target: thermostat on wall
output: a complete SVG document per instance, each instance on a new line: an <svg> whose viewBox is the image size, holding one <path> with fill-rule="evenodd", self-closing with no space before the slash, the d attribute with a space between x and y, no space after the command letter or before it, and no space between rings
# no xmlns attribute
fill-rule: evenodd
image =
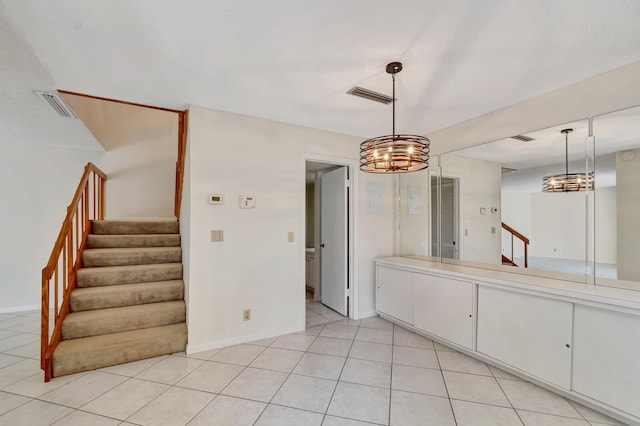
<svg viewBox="0 0 640 426"><path fill-rule="evenodd" d="M224 204L224 196L220 194L210 194L208 197L208 202L211 204L216 205L220 205Z"/></svg>
<svg viewBox="0 0 640 426"><path fill-rule="evenodd" d="M256 201L254 196L250 196L242 195L239 200L240 208L249 209L255 208L256 205Z"/></svg>

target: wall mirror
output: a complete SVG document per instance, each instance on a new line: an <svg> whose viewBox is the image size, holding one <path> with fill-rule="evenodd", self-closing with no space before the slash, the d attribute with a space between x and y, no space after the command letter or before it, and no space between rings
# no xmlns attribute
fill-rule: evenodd
<svg viewBox="0 0 640 426"><path fill-rule="evenodd" d="M579 120L445 154L433 159L429 171L399 176L399 205L400 255L553 278L640 290L640 238L640 107L592 118L590 138L590 119ZM560 179L564 174L575 175L565 187L560 187ZM542 191L545 178L547 186L554 185L555 192ZM584 191L569 191L582 183ZM588 184L591 175L595 182L592 188Z"/></svg>

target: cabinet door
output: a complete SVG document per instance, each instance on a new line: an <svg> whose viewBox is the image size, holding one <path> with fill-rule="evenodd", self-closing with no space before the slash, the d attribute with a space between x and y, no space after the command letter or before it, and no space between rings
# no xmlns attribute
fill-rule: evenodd
<svg viewBox="0 0 640 426"><path fill-rule="evenodd" d="M573 390L629 413L640 417L640 317L633 315L592 307L576 305L575 310L573 351Z"/></svg>
<svg viewBox="0 0 640 426"><path fill-rule="evenodd" d="M415 296L414 305L415 327L470 349L472 349L473 331L473 283L464 281L422 274L416 274L415 283Z"/></svg>
<svg viewBox="0 0 640 426"><path fill-rule="evenodd" d="M414 321L414 306L413 302L414 294L414 273L384 266L378 264L376 273L377 289L377 294L376 303L377 311L388 315L413 325Z"/></svg>
<svg viewBox="0 0 640 426"><path fill-rule="evenodd" d="M480 285L478 293L477 350L551 383L570 389L572 311L573 307L571 303L552 299L502 290Z"/></svg>

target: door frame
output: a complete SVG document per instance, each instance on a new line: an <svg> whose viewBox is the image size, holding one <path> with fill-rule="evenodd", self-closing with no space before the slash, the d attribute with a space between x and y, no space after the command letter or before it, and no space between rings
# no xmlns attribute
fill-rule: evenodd
<svg viewBox="0 0 640 426"><path fill-rule="evenodd" d="M359 251L358 242L358 231L355 219L358 215L358 180L359 160L306 153L302 157L301 165L302 169L302 179L300 186L301 211L302 215L300 235L305 235L306 197L306 184L305 180L306 170L306 162L310 161L330 164L347 167L347 171L349 179L348 204L348 215L347 219L348 227L348 237L349 241L347 253L348 277L349 288L348 293L349 298L348 305L349 319L359 319L359 302L358 281L359 275L357 257ZM301 250L300 258L301 272L300 282L305 283L305 264L304 251ZM301 300L303 307L306 302L306 290L304 285L301 285ZM319 240L316 238L315 249L319 254Z"/></svg>

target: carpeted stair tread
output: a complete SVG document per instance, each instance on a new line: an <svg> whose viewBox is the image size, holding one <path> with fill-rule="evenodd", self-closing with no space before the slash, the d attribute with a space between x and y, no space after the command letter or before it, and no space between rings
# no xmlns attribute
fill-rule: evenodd
<svg viewBox="0 0 640 426"><path fill-rule="evenodd" d="M92 233L101 235L110 234L115 234L119 235L126 234L132 234L136 235L143 234L179 234L179 224L176 220L153 221L132 221L110 220L105 220L101 221L94 221L92 224Z"/></svg>
<svg viewBox="0 0 640 426"><path fill-rule="evenodd" d="M181 262L182 256L181 247L143 247L141 248L105 248L85 249L82 254L83 264L84 268L97 267L132 265L155 264L172 263Z"/></svg>
<svg viewBox="0 0 640 426"><path fill-rule="evenodd" d="M182 263L167 263L163 264L138 265L85 268L78 270L76 277L76 283L78 288L138 283L182 279Z"/></svg>
<svg viewBox="0 0 640 426"><path fill-rule="evenodd" d="M96 369L157 356L184 351L186 346L187 336L187 330L185 322L164 326L91 337L62 341L58 346L53 355L53 376L57 377L78 372Z"/></svg>
<svg viewBox="0 0 640 426"><path fill-rule="evenodd" d="M180 234L138 234L116 235L103 235L89 234L87 241L87 248L105 248L128 247L175 247L180 246Z"/></svg>
<svg viewBox="0 0 640 426"><path fill-rule="evenodd" d="M71 293L70 302L71 312L77 312L89 310L114 308L118 307L179 300L183 300L184 294L184 284L182 280L171 280L167 281L129 284L123 284L115 286L108 286L81 288L77 288Z"/></svg>
<svg viewBox="0 0 640 426"><path fill-rule="evenodd" d="M139 329L149 328L178 323L185 322L186 309L184 301L165 302L86 311L71 313L64 320L62 326L62 340L76 339L85 337L110 334Z"/></svg>

